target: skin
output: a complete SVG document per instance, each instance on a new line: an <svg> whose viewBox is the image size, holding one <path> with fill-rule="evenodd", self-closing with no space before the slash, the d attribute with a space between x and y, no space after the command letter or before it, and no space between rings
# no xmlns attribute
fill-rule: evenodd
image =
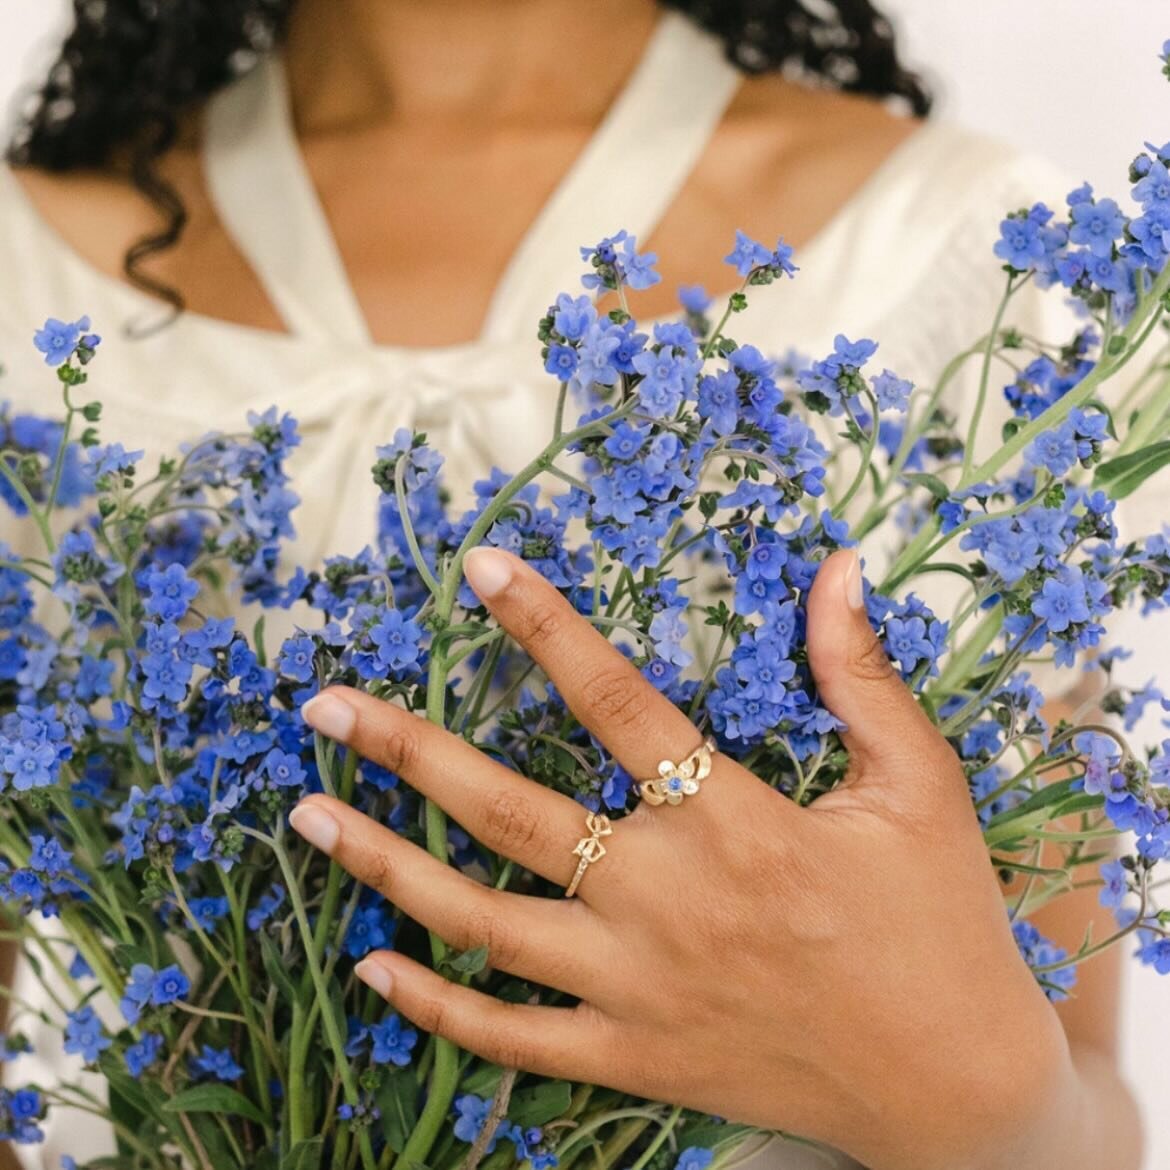
<svg viewBox="0 0 1170 1170"><path fill-rule="evenodd" d="M581 998L576 1009L507 1004L449 981L400 954L381 951L358 964L357 974L412 1021L502 1065L608 1086L823 1140L876 1170L1137 1167L1140 1153L1132 1104L1106 1060L1073 1044L1016 950L959 761L890 667L860 605L860 570L854 552L831 556L819 573L808 603L810 663L823 701L846 723L850 768L842 787L803 810L719 754L701 792L678 807L642 805L616 825L605 857L589 868L574 901L535 899L483 887L340 801L313 795L294 810L292 826L357 877L458 948L487 945L491 965ZM310 724L402 776L489 847L563 886L571 879L583 816L575 802L513 773L422 718L349 688L332 688L303 708ZM465 563L466 578L503 627L544 669L576 715L634 776L655 776L659 759L678 758L701 740L700 732L538 574L500 549L479 549Z"/></svg>
<svg viewBox="0 0 1170 1170"><path fill-rule="evenodd" d="M497 962L584 996L584 1007L554 1026L543 1010L492 1005L386 955L363 969L373 982L383 967L396 977L390 997L404 1013L498 1060L595 1080L824 1138L875 1166L1136 1167L1138 1121L1116 1072L1118 955L1114 951L1082 968L1077 998L1053 1012L1015 955L955 759L889 675L855 620L847 643L826 630L817 649L828 704L859 730L880 711L872 736L858 741L851 784L812 810L797 810L721 757L707 793L678 809L638 809L608 841L610 855L587 873L579 901L535 907L460 885L455 899L425 891L455 888L425 855L338 807L339 851L405 907L409 888L426 901L407 908L459 946L491 942ZM659 12L649 0L300 0L286 53L299 143L376 341L432 346L474 339L506 259L598 123L637 59ZM661 253L664 282L639 296L641 314L669 313L680 282L729 289L723 257L733 228L802 246L830 220L917 125L875 103L767 76L744 83L693 174L646 246ZM580 808L544 804L529 832L477 822L470 791L454 786L455 759L477 776L490 766L461 743L392 708L347 692L360 712L352 747L404 773L483 840L504 853L539 851L548 876L567 883L582 826ZM181 289L190 311L257 328L281 330L279 318L217 219L201 179L197 117L162 164L191 212L183 242L150 263L153 275ZM153 212L116 174L21 172L18 178L48 224L91 265L117 278L127 246L157 224ZM620 705L597 681L618 677L588 626L570 621L548 587L528 576L519 578L537 613L556 615L565 661L593 663L598 678L577 678L579 714L644 774L698 740L675 712ZM1090 889L1062 899L1034 919L1045 933L1074 948L1100 910ZM540 657L555 630L523 622L508 590L492 608ZM493 772L533 809L552 794ZM407 767L412 736L426 737L429 771ZM475 191L475 223L468 226L468 191Z"/></svg>
<svg viewBox="0 0 1170 1170"><path fill-rule="evenodd" d="M507 260L556 185L588 140L641 53L659 10L647 0L597 0L586 6L566 0L445 0L440 6L416 1L300 0L287 56L300 144L372 333L383 344L437 345L475 338ZM722 263L734 227L800 245L813 236L918 125L870 101L801 87L773 76L744 83L699 165L649 242L663 259L663 282L639 297L640 313L654 317L674 311L678 284L702 282L713 292L731 290L735 275ZM196 118L162 167L189 207L190 223L180 245L152 261L148 271L182 291L190 311L265 329L283 328L257 281L219 223L202 181ZM20 180L44 217L73 249L110 276L120 275L126 246L158 225L153 212L123 180L113 175L21 171ZM573 54L558 53L561 43L573 43ZM467 221L472 190L476 216Z"/></svg>

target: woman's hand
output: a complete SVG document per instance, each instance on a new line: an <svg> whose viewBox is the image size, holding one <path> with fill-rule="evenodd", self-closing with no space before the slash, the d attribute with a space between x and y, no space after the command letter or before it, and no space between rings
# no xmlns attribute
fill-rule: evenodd
<svg viewBox="0 0 1170 1170"><path fill-rule="evenodd" d="M1048 1165L1032 1138L1070 1107L1076 1080L1058 1019L1019 956L958 760L890 667L863 613L858 559L840 552L822 566L809 601L809 654L823 701L849 726L844 738L852 760L846 783L805 810L719 754L701 792L677 806L640 806L605 838L606 856L589 866L573 901L533 898L488 889L334 799L312 796L292 814L295 829L457 949L487 945L493 966L581 998L575 1009L508 1004L457 984L395 952L376 953L359 964L358 975L418 1025L504 1066L605 1086L824 1141L881 1170ZM568 885L578 863L572 848L586 833L582 806L503 767L428 721L358 692L336 687L306 705L305 718L316 728L407 779L485 845L557 883ZM661 759L681 760L701 742L700 732L541 577L509 554L478 549L466 561L467 578L500 622L546 671L576 715L635 777L654 777Z"/></svg>

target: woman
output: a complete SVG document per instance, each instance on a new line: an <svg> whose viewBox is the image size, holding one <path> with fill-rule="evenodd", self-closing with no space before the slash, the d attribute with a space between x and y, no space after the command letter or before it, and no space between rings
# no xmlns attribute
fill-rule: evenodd
<svg viewBox="0 0 1170 1170"><path fill-rule="evenodd" d="M790 293L756 296L739 329L759 344L821 351L836 328L880 337L889 364L922 380L987 326L999 279L985 253L1001 212L1038 197L1059 200L1067 185L1040 165L950 127L901 116L876 99L895 95L923 115L927 96L897 61L888 27L866 0L845 0L825 17L790 0L682 3L666 15L650 0L219 0L156 7L77 2L78 25L12 150L13 172L0 172L0 332L18 406L42 395L25 350L31 321L87 311L108 333L127 323L136 336L105 347L99 379L109 435L156 450L276 400L303 422L298 559L362 545L373 531L368 449L402 424L424 429L447 455L457 493L494 463L512 465L548 431L552 406L531 334L551 298L578 283L578 248L624 226L661 254L665 280L636 306L642 319L670 313L678 284L729 285L720 261L734 228L795 243L804 272ZM851 781L808 813L795 810L726 759L714 760L720 795L668 824L639 809L575 902L532 909L432 870L424 856L336 803L313 797L294 815L296 829L459 946L489 943L494 964L582 995L575 1013L493 1004L390 955L370 957L361 976L412 1019L500 1062L607 1084L806 1135L876 1169L1138 1166L1135 1109L1116 1071L1116 961L1102 958L1082 971L1080 996L1056 1014L1017 955L955 758L888 670L856 602L860 570L847 553L822 570L810 608L810 650L824 699L850 725ZM566 885L579 808L467 754L466 746L352 692L332 692L305 710L315 726L403 773L490 845ZM483 552L469 559L469 578L491 608L546 666L578 713L636 775L690 750L695 733L522 564ZM1042 929L1075 946L1091 913L1092 896L1063 899ZM778 1145L770 1164L802 1167L809 1151ZM778 71L794 61L830 85L797 83Z"/></svg>

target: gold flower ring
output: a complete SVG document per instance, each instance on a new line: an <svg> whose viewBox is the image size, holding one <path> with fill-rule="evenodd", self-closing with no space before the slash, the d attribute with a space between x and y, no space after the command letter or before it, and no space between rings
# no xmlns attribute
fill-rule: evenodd
<svg viewBox="0 0 1170 1170"><path fill-rule="evenodd" d="M718 749L713 737L707 737L702 744L679 763L668 760L661 761L658 767L659 777L640 782L638 787L641 798L654 807L662 804L679 805L685 797L697 794L700 790L701 782L709 775L712 765L712 753Z"/></svg>

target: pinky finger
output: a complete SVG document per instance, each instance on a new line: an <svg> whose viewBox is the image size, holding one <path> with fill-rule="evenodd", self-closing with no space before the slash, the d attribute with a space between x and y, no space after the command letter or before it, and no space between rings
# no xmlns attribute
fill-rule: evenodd
<svg viewBox="0 0 1170 1170"><path fill-rule="evenodd" d="M549 1077L587 1083L603 1083L614 1075L611 1061L607 1067L607 1045L602 1043L605 1020L593 1006L584 1003L575 1008L547 1007L506 1002L451 981L429 968L395 952L385 951L369 955L354 968L357 976L418 1026L500 1066Z"/></svg>

